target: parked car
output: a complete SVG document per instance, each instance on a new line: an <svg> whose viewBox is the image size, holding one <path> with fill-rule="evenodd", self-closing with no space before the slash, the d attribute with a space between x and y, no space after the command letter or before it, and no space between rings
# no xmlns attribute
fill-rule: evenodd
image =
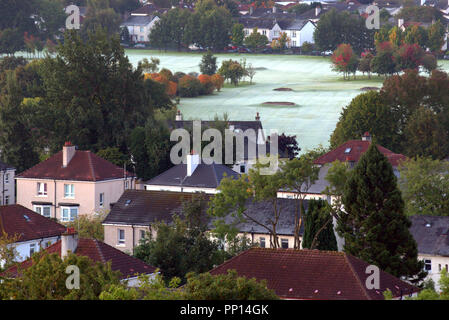
<svg viewBox="0 0 449 320"><path fill-rule="evenodd" d="M234 53L238 52L238 47L236 46L227 46L229 47L225 47L224 50L225 52L230 53Z"/></svg>
<svg viewBox="0 0 449 320"><path fill-rule="evenodd" d="M249 49L244 47L240 47L239 49L238 47L238 52L241 53L249 53L252 51Z"/></svg>
<svg viewBox="0 0 449 320"><path fill-rule="evenodd" d="M322 52L321 55L326 56L330 56L334 53L333 52L332 50L329 50Z"/></svg>
<svg viewBox="0 0 449 320"><path fill-rule="evenodd" d="M260 52L269 54L273 53L273 49L271 47L267 47L265 48Z"/></svg>
<svg viewBox="0 0 449 320"><path fill-rule="evenodd" d="M145 48L146 47L145 44L141 43L138 43L134 45L134 48Z"/></svg>

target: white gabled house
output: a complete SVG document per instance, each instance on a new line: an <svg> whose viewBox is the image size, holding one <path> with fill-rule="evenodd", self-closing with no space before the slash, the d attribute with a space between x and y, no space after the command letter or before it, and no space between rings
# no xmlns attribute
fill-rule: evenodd
<svg viewBox="0 0 449 320"><path fill-rule="evenodd" d="M149 42L149 38L151 30L156 22L161 19L157 16L151 15L131 15L119 26L122 28L128 28L129 33L131 42L136 43L140 43Z"/></svg>

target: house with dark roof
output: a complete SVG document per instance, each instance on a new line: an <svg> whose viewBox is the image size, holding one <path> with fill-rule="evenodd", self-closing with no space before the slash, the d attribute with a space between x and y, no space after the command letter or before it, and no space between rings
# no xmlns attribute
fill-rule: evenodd
<svg viewBox="0 0 449 320"><path fill-rule="evenodd" d="M106 243L113 247L123 251L132 252L142 238L149 232L154 238L157 234L153 224L160 222L171 223L175 214L179 216L183 216L183 203L200 194L180 192L135 190L127 190L113 207L103 222ZM234 225L239 231L239 236L245 236L254 243L259 243L261 247L271 247L272 237L268 231L261 224L270 226L270 222L273 217L273 204L268 201L262 201L256 202L249 200L245 207L245 214L253 219L236 219L232 213L225 217L225 223ZM288 248L293 248L294 240L296 204L294 199L278 199L278 205L281 209L276 229L281 247ZM204 201L208 202L213 194L203 194ZM212 219L208 221L210 231L214 228ZM304 209L308 210L308 201L304 201ZM299 232L302 236L303 227ZM208 204L205 208L207 211Z"/></svg>
<svg viewBox="0 0 449 320"><path fill-rule="evenodd" d="M42 248L45 248L59 240L66 228L62 225L56 222L20 205L8 205L6 206L0 206L0 235L4 234L10 239L14 239L14 243L11 243L17 254L16 261L20 262L30 257L33 253L38 251ZM4 262L0 261L1 266Z"/></svg>
<svg viewBox="0 0 449 320"><path fill-rule="evenodd" d="M127 28L130 36L130 41L136 43L147 43L150 41L149 38L151 31L155 24L160 18L155 15L130 15L120 26L120 28Z"/></svg>
<svg viewBox="0 0 449 320"><path fill-rule="evenodd" d="M121 275L120 279L124 281L128 281L128 286L137 286L139 283L137 276L143 274L151 276L155 274L156 268L147 264L140 260L110 246L101 241L95 239L79 238L77 233L72 229L68 228L61 236L61 239L45 249L45 253L52 254L56 253L63 259L71 252L77 255L87 257L94 262L99 262L105 264L110 262L112 271L119 271ZM15 277L19 276L18 269L16 265L9 268L0 275L6 277ZM32 265L32 259L27 259L20 264L20 269L26 269Z"/></svg>
<svg viewBox="0 0 449 320"><path fill-rule="evenodd" d="M418 259L423 260L424 261L425 269L428 273L427 279L433 279L437 291L440 287L438 283L443 269L449 270L449 216L443 216L415 215L410 217L412 224L410 228L410 231L416 242L418 247Z"/></svg>
<svg viewBox="0 0 449 320"><path fill-rule="evenodd" d="M15 197L15 173L16 169L12 166L4 162L0 161L0 205L14 204L16 200Z"/></svg>
<svg viewBox="0 0 449 320"><path fill-rule="evenodd" d="M369 278L372 274L369 264L351 255L341 252L310 250L268 249L252 248L234 257L209 272L213 275L225 274L230 270L236 270L238 275L253 278L259 281L265 280L268 288L273 290L282 299L293 300L384 300L383 292L390 288L395 299L400 299L410 296L414 296L421 290L379 269L379 281L378 286Z"/></svg>
<svg viewBox="0 0 449 320"><path fill-rule="evenodd" d="M111 204L117 201L125 189L135 188L135 178L132 174L89 151L78 150L71 143L67 142L61 151L42 162L16 176L17 186L17 203L42 215L49 218L55 218L61 221L72 221L80 214L88 215L105 212L111 208Z"/></svg>

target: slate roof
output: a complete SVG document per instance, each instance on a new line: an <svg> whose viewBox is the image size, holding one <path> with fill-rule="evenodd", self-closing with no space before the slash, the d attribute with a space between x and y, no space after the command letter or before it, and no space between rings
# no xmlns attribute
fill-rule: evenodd
<svg viewBox="0 0 449 320"><path fill-rule="evenodd" d="M113 224L140 225L147 226L158 221L171 222L174 214L182 216L182 205L184 201L192 199L196 193L140 190L126 190L117 202L115 203L110 212L104 220L102 224ZM278 202L282 209L277 228L278 235L294 235L294 229L295 199L280 198ZM267 201L253 202L249 200L246 206L246 211L250 216L263 223L268 224L273 215L272 205ZM248 220L236 225L240 232L252 233L267 233L266 229L255 223ZM235 221L231 214L224 219L229 223ZM203 194L206 202L214 195ZM308 206L308 200L304 200L304 208L307 212ZM211 219L208 227L213 228ZM299 232L303 234L303 226Z"/></svg>
<svg viewBox="0 0 449 320"><path fill-rule="evenodd" d="M348 254L341 252L310 250L273 249L253 248L242 253L210 271L211 275L225 274L227 270L234 269L241 276L267 281L267 287L273 290L280 298L291 299L338 300L384 300L382 292L389 288L395 297L401 296L401 289L404 296L419 291L419 289L385 272L380 271L380 290L366 288L365 283L368 275L364 272L369 264Z"/></svg>
<svg viewBox="0 0 449 320"><path fill-rule="evenodd" d="M1 161L0 162L0 170L7 170L14 169L16 168L8 164Z"/></svg>
<svg viewBox="0 0 449 320"><path fill-rule="evenodd" d="M154 18L154 16L150 15L148 16L130 16L120 25L125 26L146 26L151 23L151 22Z"/></svg>
<svg viewBox="0 0 449 320"><path fill-rule="evenodd" d="M206 188L217 188L224 177L232 177L238 180L239 174L225 165L212 163L213 164L205 164L203 163L198 165L191 176L187 176L187 164L180 164L175 166L146 182L145 184L150 185L175 186Z"/></svg>
<svg viewBox="0 0 449 320"><path fill-rule="evenodd" d="M331 163L337 160L342 162L351 161L358 162L360 158L368 149L372 141L354 140L350 140L337 147L337 148L323 155L315 160L315 164L323 165L327 163ZM379 145L377 145L378 150L387 157L389 161L393 167L397 167L401 161L407 160L407 157L401 154L397 154ZM349 152L344 152L349 149Z"/></svg>
<svg viewBox="0 0 449 320"><path fill-rule="evenodd" d="M61 151L52 156L48 159L38 164L16 176L18 178L50 179L63 180L86 181L99 181L124 178L124 170L90 151L84 151L76 150L74 155L66 167L62 166L63 151ZM125 176L129 177L134 175L132 173L127 172Z"/></svg>
<svg viewBox="0 0 449 320"><path fill-rule="evenodd" d="M252 18L242 18L238 21L246 28L252 29L256 28L261 29L272 29L277 23L282 30L300 30L306 25L309 20L307 19L296 18L296 17L290 13L288 17L285 13L283 17L277 18L269 16L268 17Z"/></svg>
<svg viewBox="0 0 449 320"><path fill-rule="evenodd" d="M147 4L131 12L131 15L137 14L139 15L143 14L148 15L152 15L157 12L163 13L169 10L169 8L160 8L156 6L153 4Z"/></svg>
<svg viewBox="0 0 449 320"><path fill-rule="evenodd" d="M155 272L156 268L147 264L142 261L127 254L101 241L94 239L80 238L78 241L78 245L75 254L81 256L85 256L96 262L100 262L104 264L111 262L111 270L121 272L121 279L125 279L133 277L137 274L150 274ZM61 256L61 241L58 241L45 249L45 252L49 254L56 253ZM18 274L17 266L12 266L1 274L10 277L16 277ZM32 259L28 259L20 264L20 268L29 268L32 264Z"/></svg>
<svg viewBox="0 0 449 320"><path fill-rule="evenodd" d="M0 206L0 233L3 231L10 236L18 235L19 237L17 241L21 242L35 239L39 239L58 236L65 232L66 228L62 225L31 210L15 203L14 205Z"/></svg>
<svg viewBox="0 0 449 320"><path fill-rule="evenodd" d="M425 254L449 257L449 217L447 216L414 215L410 217L412 224L410 228L410 231L418 245L418 253Z"/></svg>

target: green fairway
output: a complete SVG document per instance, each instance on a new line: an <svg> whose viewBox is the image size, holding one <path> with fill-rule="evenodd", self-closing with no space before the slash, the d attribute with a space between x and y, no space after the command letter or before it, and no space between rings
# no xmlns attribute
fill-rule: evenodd
<svg viewBox="0 0 449 320"><path fill-rule="evenodd" d="M221 66L221 61L228 59L240 60L244 58L256 68L260 68L253 79L254 84L235 88L227 85L222 91L209 96L193 98L181 98L180 109L185 119L197 119L208 120L213 118L215 114L221 115L226 112L232 120L253 120L258 111L265 130L275 129L280 133L292 134L296 135L300 146L304 151L322 144L327 147L329 138L339 118L341 110L357 95L361 93L361 88L368 87L382 87L383 78L373 76L369 79L361 74L357 74L357 80L343 80L342 75L332 72L330 58L292 55L269 55L217 54L217 65ZM159 58L161 62L160 67L169 68L172 72L181 71L187 73L192 71L199 72L200 53L166 53L157 51L141 50L127 50L126 52L131 62L136 65L139 60L153 56ZM272 105L263 105L264 102L292 102L294 106ZM439 61L443 69L449 69L449 61ZM277 88L289 88L294 91L273 91Z"/></svg>

